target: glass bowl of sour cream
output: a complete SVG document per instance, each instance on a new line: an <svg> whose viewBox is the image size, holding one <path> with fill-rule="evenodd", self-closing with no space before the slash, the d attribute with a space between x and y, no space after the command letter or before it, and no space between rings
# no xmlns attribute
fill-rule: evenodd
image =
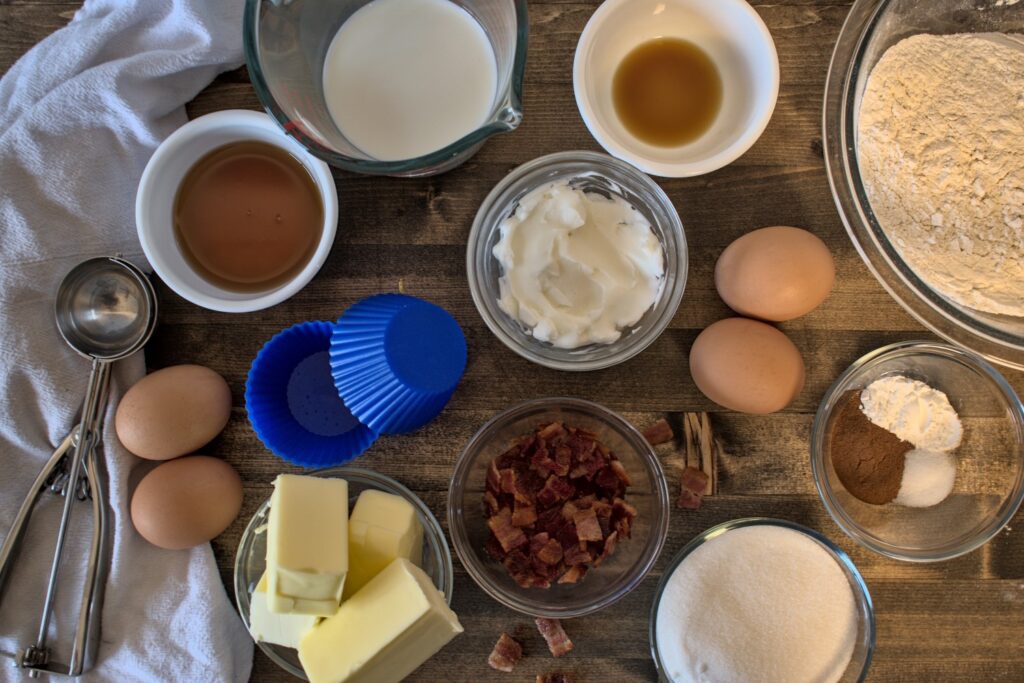
<svg viewBox="0 0 1024 683"><path fill-rule="evenodd" d="M249 74L259 100L274 119L312 153L333 166L360 173L405 176L430 175L446 171L469 159L491 135L516 129L522 118L521 98L528 32L527 0L315 0L246 0L243 27L244 48Z"/></svg>
<svg viewBox="0 0 1024 683"><path fill-rule="evenodd" d="M510 349L535 363L556 369L580 371L601 369L624 362L652 344L673 319L684 293L688 267L687 246L683 225L670 199L652 179L625 162L597 152L571 151L548 155L524 164L507 175L484 200L473 223L467 247L467 273L473 301L488 327Z"/></svg>

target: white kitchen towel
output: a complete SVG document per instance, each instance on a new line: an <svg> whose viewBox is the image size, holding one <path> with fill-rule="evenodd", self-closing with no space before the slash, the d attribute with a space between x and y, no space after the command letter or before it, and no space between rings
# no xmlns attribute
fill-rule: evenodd
<svg viewBox="0 0 1024 683"><path fill-rule="evenodd" d="M144 266L134 229L133 208L137 181L158 143L187 120L183 106L220 72L241 64L241 0L88 0L69 25L39 43L0 79L0 473L0 536L6 536L18 507L42 464L74 425L86 384L89 363L63 344L53 321L53 296L63 275L84 258L119 253ZM226 595L209 544L188 551L165 551L149 545L133 531L128 511L131 474L141 463L122 448L109 428L102 445L110 473L114 534L113 556L102 619L103 630L97 665L82 681L175 682L246 681L250 673L253 645ZM62 500L47 492L38 506L18 563L0 607L0 652L13 654L34 640ZM66 662L84 564L90 514L87 505L76 505L51 640L56 645L55 660ZM109 416L123 391L145 373L141 354L114 365ZM21 681L28 678L0 658L0 680Z"/></svg>

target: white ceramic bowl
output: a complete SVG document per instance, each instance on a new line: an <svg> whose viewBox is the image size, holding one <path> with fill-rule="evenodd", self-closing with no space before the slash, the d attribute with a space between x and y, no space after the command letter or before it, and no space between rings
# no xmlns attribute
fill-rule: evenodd
<svg viewBox="0 0 1024 683"><path fill-rule="evenodd" d="M147 259L161 279L180 296L202 307L218 311L242 313L268 308L293 296L313 278L326 259L335 238L338 215L337 189L328 166L305 150L299 143L285 135L277 124L266 114L243 110L228 110L205 115L182 126L159 146L144 170L136 197L136 225L139 238ZM278 287L260 292L237 292L217 287L197 274L186 261L177 243L173 228L173 208L178 187L188 171L201 157L220 146L242 140L258 140L284 149L302 163L316 183L323 204L324 222L318 246L310 261L293 279Z"/></svg>
<svg viewBox="0 0 1024 683"><path fill-rule="evenodd" d="M711 172L729 164L747 151L762 134L774 111L779 85L778 57L770 33L758 14L745 0L606 0L594 13L582 33L575 54L573 80L577 105L588 129L606 151L652 175L667 177L691 177ZM673 37L690 41L706 52L716 65L722 78L723 90L721 110L711 128L696 140L678 147L658 147L639 140L624 128L613 109L612 84L614 73L624 57L638 45L660 37Z"/></svg>

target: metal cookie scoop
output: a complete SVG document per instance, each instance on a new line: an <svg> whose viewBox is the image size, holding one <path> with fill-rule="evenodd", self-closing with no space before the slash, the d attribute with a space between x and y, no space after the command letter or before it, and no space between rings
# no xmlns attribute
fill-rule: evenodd
<svg viewBox="0 0 1024 683"><path fill-rule="evenodd" d="M145 274L131 263L116 257L100 257L83 262L67 273L58 290L55 308L58 332L75 351L93 361L79 423L51 456L36 479L0 549L0 600L35 503L45 488L65 496L36 642L17 655L17 665L28 670L31 677L36 678L43 672L77 676L92 666L98 645L102 599L108 571L109 517L105 468L97 451L107 399L110 363L129 356L141 349L151 336L156 321L157 305L156 293ZM72 506L75 500L91 500L93 526L88 565L72 650L68 665L51 662L47 639L57 582Z"/></svg>

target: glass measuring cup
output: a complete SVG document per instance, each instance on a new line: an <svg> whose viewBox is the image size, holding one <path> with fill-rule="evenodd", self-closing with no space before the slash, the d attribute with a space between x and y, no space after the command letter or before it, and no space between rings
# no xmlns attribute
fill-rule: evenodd
<svg viewBox="0 0 1024 683"><path fill-rule="evenodd" d="M354 146L340 131L329 113L323 92L322 75L326 53L340 26L369 0L246 0L243 31L245 54L251 80L260 100L268 112L286 131L314 154L333 166L358 173L403 176L421 176L441 173L457 166L472 156L490 135L515 129L522 119L521 102L522 84L525 67L528 26L526 0L451 0L479 21L491 45L497 62L497 86L489 117L480 127L440 150L412 159L389 161L374 159Z"/></svg>

